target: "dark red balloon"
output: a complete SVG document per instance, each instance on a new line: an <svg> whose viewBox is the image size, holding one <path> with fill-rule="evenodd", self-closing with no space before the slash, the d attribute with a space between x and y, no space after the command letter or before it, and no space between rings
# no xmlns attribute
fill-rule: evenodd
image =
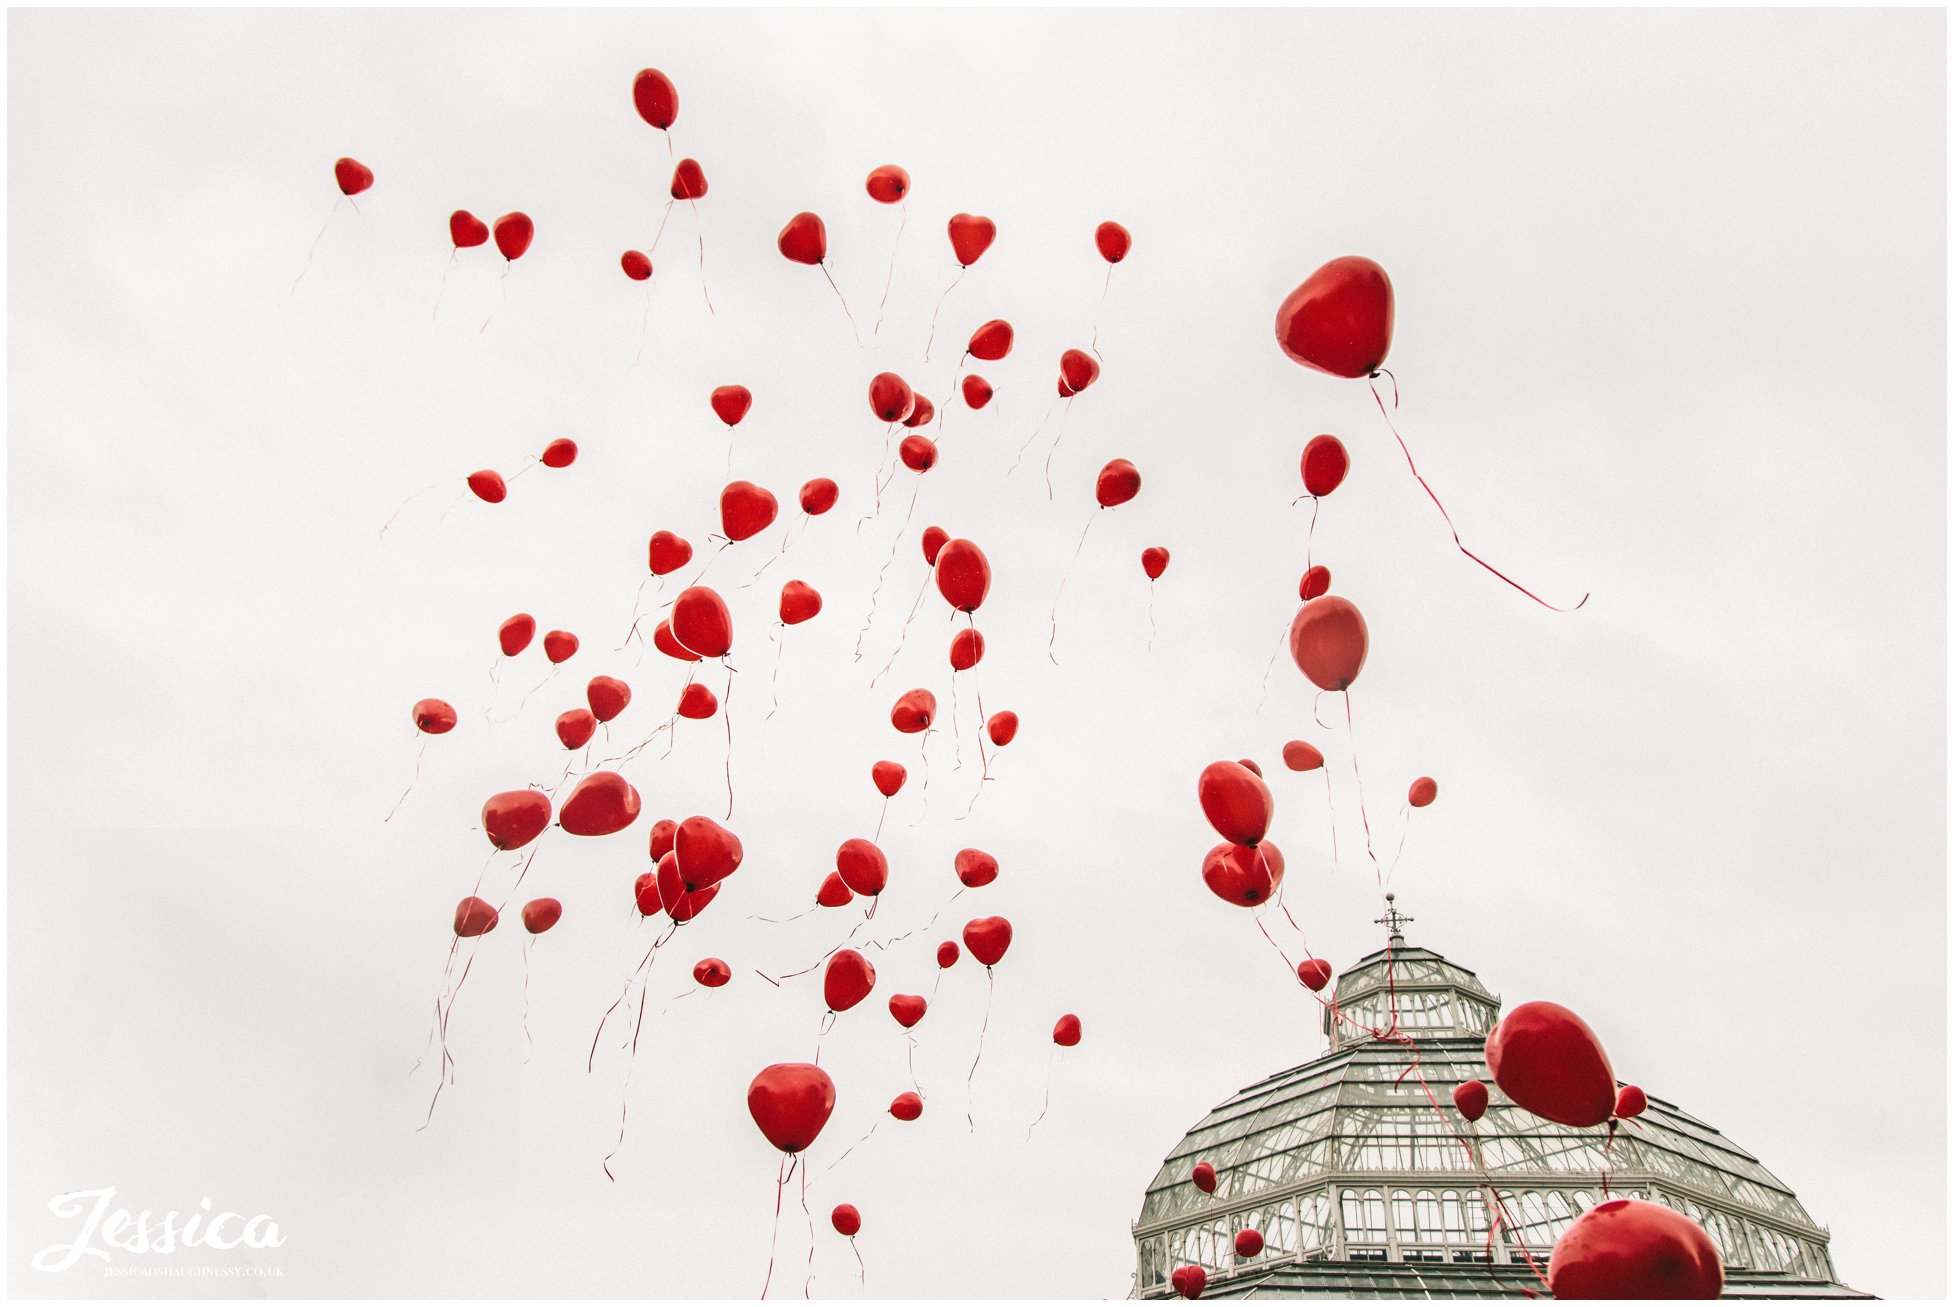
<svg viewBox="0 0 1954 1307"><path fill-rule="evenodd" d="M648 566L653 575L664 576L686 565L693 557L693 549L689 541L669 531L661 530L651 535L648 546Z"/></svg>
<svg viewBox="0 0 1954 1307"><path fill-rule="evenodd" d="M692 720L707 720L718 712L718 697L706 686L695 682L684 686L676 709L677 715Z"/></svg>
<svg viewBox="0 0 1954 1307"><path fill-rule="evenodd" d="M912 1091L905 1091L892 1100L888 1110L891 1116L898 1120L908 1122L919 1118L923 1110L923 1102L919 1094Z"/></svg>
<svg viewBox="0 0 1954 1307"><path fill-rule="evenodd" d="M658 884L658 873L654 871L641 874L636 879L634 886L634 897L636 906L642 917L656 916L662 909L662 899Z"/></svg>
<svg viewBox="0 0 1954 1307"><path fill-rule="evenodd" d="M991 245L996 237L996 225L991 219L959 212L948 221L948 234L957 261L964 267L974 264Z"/></svg>
<svg viewBox="0 0 1954 1307"><path fill-rule="evenodd" d="M720 510L723 532L732 542L744 541L771 525L777 516L778 502L772 493L750 482L736 480L723 488L720 500Z"/></svg>
<svg viewBox="0 0 1954 1307"><path fill-rule="evenodd" d="M1719 1251L1702 1226L1667 1206L1636 1199L1614 1199L1597 1205L1576 1218L1556 1242L1549 1261L1548 1285L1556 1300L1604 1300L1716 1299L1722 1294L1724 1279Z"/></svg>
<svg viewBox="0 0 1954 1307"><path fill-rule="evenodd" d="M752 392L744 385L726 385L717 387L710 393L709 404L721 421L728 426L737 426L749 410L752 402Z"/></svg>
<svg viewBox="0 0 1954 1307"><path fill-rule="evenodd" d="M872 780L877 790L885 797L892 797L902 789L906 779L906 769L901 763L884 760L874 763L871 769Z"/></svg>
<svg viewBox="0 0 1954 1307"><path fill-rule="evenodd" d="M1019 728L1020 720L1016 712L1005 710L991 715L986 724L986 731L993 744L998 747L1007 746L1014 740Z"/></svg>
<svg viewBox="0 0 1954 1307"><path fill-rule="evenodd" d="M985 407L994 396L994 388L983 376L972 374L964 377L959 385L966 405L973 410L979 410Z"/></svg>
<svg viewBox="0 0 1954 1307"><path fill-rule="evenodd" d="M1107 221L1099 224L1095 232L1095 243L1100 254L1110 264L1116 264L1124 260L1131 248L1131 236L1127 229L1117 222Z"/></svg>
<svg viewBox="0 0 1954 1307"><path fill-rule="evenodd" d="M920 995L899 993L891 996L888 1002L888 1008L895 1021L905 1029L913 1028L926 1014L928 1005L926 997Z"/></svg>
<svg viewBox="0 0 1954 1307"><path fill-rule="evenodd" d="M1648 1104L1646 1094L1639 1087L1632 1085L1625 1085L1618 1092L1613 1113L1614 1117L1623 1120L1633 1119L1646 1111Z"/></svg>
<svg viewBox="0 0 1954 1307"><path fill-rule="evenodd" d="M702 168L696 160L688 157L680 160L674 171L670 187L670 195L674 200L694 201L707 195L708 183Z"/></svg>
<svg viewBox="0 0 1954 1307"><path fill-rule="evenodd" d="M497 472L491 469L482 469L468 475L466 479L469 490L479 499L490 504L501 503L507 496L507 486L503 477Z"/></svg>
<svg viewBox="0 0 1954 1307"><path fill-rule="evenodd" d="M536 623L534 617L526 613L518 613L504 621L498 629L498 644L504 656L517 656L527 648L535 635Z"/></svg>
<svg viewBox="0 0 1954 1307"><path fill-rule="evenodd" d="M654 629L653 644L659 651L667 656L683 662L701 662L700 656L682 645L672 633L669 620L661 620Z"/></svg>
<svg viewBox="0 0 1954 1307"><path fill-rule="evenodd" d="M939 555L950 539L947 532L940 527L933 525L925 528L920 541L923 555L927 564L934 567Z"/></svg>
<svg viewBox="0 0 1954 1307"><path fill-rule="evenodd" d="M1349 469L1349 459L1346 449L1334 435L1322 434L1311 439L1306 445L1301 462L1301 473L1306 492L1312 496L1321 497L1330 494L1342 483Z"/></svg>
<svg viewBox="0 0 1954 1307"><path fill-rule="evenodd" d="M815 478L805 483L800 490L799 501L804 512L812 516L819 516L833 508L838 499L838 485L830 478Z"/></svg>
<svg viewBox="0 0 1954 1307"><path fill-rule="evenodd" d="M641 282L648 280L653 274L653 265L648 255L640 251L634 249L625 251L620 257L620 267L628 279Z"/></svg>
<svg viewBox="0 0 1954 1307"><path fill-rule="evenodd" d="M527 214L515 211L504 215L495 220L492 227L492 234L498 249L506 259L512 262L521 257L530 248L534 234L534 223Z"/></svg>
<svg viewBox="0 0 1954 1307"><path fill-rule="evenodd" d="M844 1203L836 1206L831 1213L831 1223L836 1232L846 1237L852 1237L859 1232L861 1225L860 1211L851 1204Z"/></svg>
<svg viewBox="0 0 1954 1307"><path fill-rule="evenodd" d="M1010 352L1015 337L1011 323L1002 319L993 319L983 324L974 331L967 344L967 353L975 358L989 362L1003 360Z"/></svg>
<svg viewBox="0 0 1954 1307"><path fill-rule="evenodd" d="M1204 814L1223 839L1235 844L1253 847L1262 840L1273 817L1273 796L1262 778L1237 762L1222 761L1207 765L1197 781L1197 794Z"/></svg>
<svg viewBox="0 0 1954 1307"><path fill-rule="evenodd" d="M1297 363L1340 377L1357 378L1374 374L1388 355L1393 331L1394 299L1390 281L1382 266L1364 257L1346 256L1325 263L1282 301L1275 319L1276 337L1285 353Z"/></svg>
<svg viewBox="0 0 1954 1307"><path fill-rule="evenodd" d="M999 873L999 866L995 857L983 851L972 848L964 848L955 855L954 864L955 871L962 884L968 888L981 888L995 881Z"/></svg>
<svg viewBox="0 0 1954 1307"><path fill-rule="evenodd" d="M831 872L823 880L817 892L816 901L817 906L830 908L846 906L854 897L854 891L850 890L837 872Z"/></svg>
<svg viewBox="0 0 1954 1307"><path fill-rule="evenodd" d="M649 855L654 862L662 860L665 855L673 851L675 847L677 824L669 818L656 820L650 828Z"/></svg>
<svg viewBox="0 0 1954 1307"><path fill-rule="evenodd" d="M567 711L559 715L555 722L555 731L560 741L566 749L575 751L590 742L599 721L591 711L580 708Z"/></svg>
<svg viewBox="0 0 1954 1307"><path fill-rule="evenodd" d="M1299 583L1299 596L1305 603L1321 597L1329 591L1331 584L1331 572L1325 565L1313 565L1304 573Z"/></svg>
<svg viewBox="0 0 1954 1307"><path fill-rule="evenodd" d="M1363 618L1356 606L1340 596L1327 595L1304 604L1293 621L1289 633L1289 647L1296 665L1320 690L1342 691L1352 684L1362 670L1368 649L1368 632Z"/></svg>
<svg viewBox="0 0 1954 1307"><path fill-rule="evenodd" d="M967 628L954 634L949 649L949 661L954 671L969 670L981 661L985 648L984 636L973 628Z"/></svg>
<svg viewBox="0 0 1954 1307"><path fill-rule="evenodd" d="M494 929L500 919L496 909L481 898L471 896L461 900L456 909L453 922L453 933L460 938L471 938L485 934Z"/></svg>
<svg viewBox="0 0 1954 1307"><path fill-rule="evenodd" d="M1082 1039L1082 1026L1079 1018L1072 1014L1065 1014L1056 1022L1052 1037L1055 1044L1062 1047L1075 1047Z"/></svg>
<svg viewBox="0 0 1954 1307"><path fill-rule="evenodd" d="M487 224L467 210L455 210L449 220L451 242L457 248L474 248L486 243L490 237L490 230Z"/></svg>
<svg viewBox="0 0 1954 1307"><path fill-rule="evenodd" d="M1236 1256L1242 1259L1251 1259L1262 1253L1265 1243L1264 1238L1261 1233L1253 1229L1244 1229L1236 1233L1234 1244Z"/></svg>
<svg viewBox="0 0 1954 1307"><path fill-rule="evenodd" d="M743 862L743 845L735 834L709 817L692 816L679 823L674 834L673 852L685 889L689 892L705 889L733 874Z"/></svg>
<svg viewBox="0 0 1954 1307"><path fill-rule="evenodd" d="M900 166L888 164L877 167L868 174L866 185L867 192L874 201L885 204L898 203L906 197L911 185L910 175Z"/></svg>
<svg viewBox="0 0 1954 1307"><path fill-rule="evenodd" d="M641 117L650 125L661 130L669 130L676 118L678 111L678 97L676 89L670 78L659 70L647 68L640 71L635 77L632 90L634 106Z"/></svg>
<svg viewBox="0 0 1954 1307"><path fill-rule="evenodd" d="M942 969L946 969L955 965L960 958L960 948L954 941L944 941L939 944L936 955L937 965Z"/></svg>
<svg viewBox="0 0 1954 1307"><path fill-rule="evenodd" d="M431 735L442 735L454 729L458 720L455 708L441 699L428 698L416 702L412 711L412 717L419 732Z"/></svg>
<svg viewBox="0 0 1954 1307"><path fill-rule="evenodd" d="M675 924L682 924L694 918L710 904L720 891L720 886L716 884L694 891L686 888L674 854L667 854L660 862L657 875L657 889L665 910Z"/></svg>
<svg viewBox="0 0 1954 1307"><path fill-rule="evenodd" d="M937 446L926 437L919 435L909 435L899 443L898 452L902 463L911 470L921 473L930 470L935 464L938 454Z"/></svg>
<svg viewBox="0 0 1954 1307"><path fill-rule="evenodd" d="M906 693L899 698L891 711L891 722L899 732L913 734L927 730L935 718L937 706L934 694L925 689L916 689Z"/></svg>
<svg viewBox="0 0 1954 1307"><path fill-rule="evenodd" d="M1168 567L1170 560L1170 551L1163 547L1156 546L1143 549L1141 556L1143 570L1150 580L1157 580Z"/></svg>
<svg viewBox="0 0 1954 1307"><path fill-rule="evenodd" d="M540 835L550 824L552 809L550 798L539 791L527 789L496 793L485 803L481 816L482 827L491 843L499 850L508 851L523 847Z"/></svg>
<svg viewBox="0 0 1954 1307"><path fill-rule="evenodd" d="M1126 459L1115 459L1108 462L1101 470L1096 481L1095 496L1101 508L1113 508L1131 501L1139 491L1142 479L1133 464Z"/></svg>
<svg viewBox="0 0 1954 1307"><path fill-rule="evenodd" d="M809 266L819 265L824 261L827 250L827 238L824 224L819 216L811 212L802 211L791 218L777 236L777 247L782 255L790 261Z"/></svg>
<svg viewBox="0 0 1954 1307"><path fill-rule="evenodd" d="M567 438L559 438L546 445L540 456L540 461L547 467L554 469L562 469L570 466L575 462L579 451L575 441Z"/></svg>
<svg viewBox="0 0 1954 1307"><path fill-rule="evenodd" d="M720 658L731 650L732 633L730 612L718 593L705 586L693 586L680 593L675 601L670 621L673 636L686 648L704 658Z"/></svg>
<svg viewBox="0 0 1954 1307"><path fill-rule="evenodd" d="M344 195L352 198L370 188L374 180L374 175L370 169L350 157L343 157L335 161L334 170L335 180Z"/></svg>
<svg viewBox="0 0 1954 1307"><path fill-rule="evenodd" d="M901 422L907 418L914 407L915 395L909 384L894 372L882 372L872 378L869 390L869 399L871 410L879 420L891 423Z"/></svg>
<svg viewBox="0 0 1954 1307"><path fill-rule="evenodd" d="M1011 923L1000 915L970 920L962 930L963 944L977 960L987 967L995 966L1005 954L1013 940Z"/></svg>
<svg viewBox="0 0 1954 1307"><path fill-rule="evenodd" d="M554 898L539 898L524 904L521 915L525 930L532 935L539 935L548 931L559 921L562 915L562 904Z"/></svg>
<svg viewBox="0 0 1954 1307"><path fill-rule="evenodd" d="M1437 793L1437 785L1432 777L1420 777L1411 784L1408 793L1408 804L1414 808L1422 808L1428 806L1435 800Z"/></svg>
<svg viewBox="0 0 1954 1307"><path fill-rule="evenodd" d="M1536 1115L1563 1125L1585 1127L1603 1124L1613 1112L1617 1088L1610 1062L1593 1031L1573 1011L1552 1002L1535 1001L1522 1004L1504 1015L1486 1039L1486 1062L1498 1085L1514 1103Z"/></svg>
<svg viewBox="0 0 1954 1307"><path fill-rule="evenodd" d="M1192 1169L1191 1178L1197 1189L1206 1194L1213 1194L1218 1186L1215 1169L1211 1164L1204 1161L1196 1163Z"/></svg>
<svg viewBox="0 0 1954 1307"><path fill-rule="evenodd" d="M870 897L878 896L888 884L889 869L886 857L874 843L866 839L852 838L841 843L836 854L836 869L841 878L854 893Z"/></svg>
<svg viewBox="0 0 1954 1307"><path fill-rule="evenodd" d="M1255 907L1269 900L1280 886L1284 869L1284 861L1279 849L1270 841L1264 840L1256 847L1224 842L1212 848L1203 860L1202 878L1217 896L1236 906Z"/></svg>
<svg viewBox="0 0 1954 1307"><path fill-rule="evenodd" d="M591 711L598 722L608 722L616 718L628 705L631 699L630 687L621 680L607 676L598 676L591 679L587 686L586 695Z"/></svg>
<svg viewBox="0 0 1954 1307"><path fill-rule="evenodd" d="M822 599L819 593L811 586L801 580L790 580L783 585L780 595L778 609L780 620L787 625L796 625L812 618L821 611Z"/></svg>
<svg viewBox="0 0 1954 1307"><path fill-rule="evenodd" d="M986 556L975 543L965 539L953 539L946 542L933 560L936 571L936 585L943 597L956 611L973 612L985 601L991 582L991 570Z"/></svg>
<svg viewBox="0 0 1954 1307"><path fill-rule="evenodd" d="M1207 1282L1207 1274L1203 1268L1192 1264L1175 1269L1170 1276L1170 1281L1176 1293L1182 1298L1190 1300L1198 1299L1205 1290Z"/></svg>
<svg viewBox="0 0 1954 1307"><path fill-rule="evenodd" d="M920 428L927 425L935 416L934 403L925 395L918 393L914 395L914 404L908 417L904 419L903 424L906 428Z"/></svg>
<svg viewBox="0 0 1954 1307"><path fill-rule="evenodd" d="M1475 1122L1481 1119L1489 1106L1489 1090L1483 1082L1473 1079L1456 1086L1451 1095L1456 1108L1462 1117L1469 1122Z"/></svg>
<svg viewBox="0 0 1954 1307"><path fill-rule="evenodd" d="M580 780L560 810L559 818L562 828L571 835L598 837L612 834L629 826L639 815L641 804L639 793L620 774L608 771L596 771Z"/></svg>
<svg viewBox="0 0 1954 1307"><path fill-rule="evenodd" d="M559 664L574 656L581 644L577 636L570 632L561 630L551 630L544 635L544 648L547 659L553 664Z"/></svg>
<svg viewBox="0 0 1954 1307"><path fill-rule="evenodd" d="M1328 963L1320 959L1310 958L1299 964L1297 971L1299 980L1313 992L1320 992L1330 980L1331 968Z"/></svg>
<svg viewBox="0 0 1954 1307"><path fill-rule="evenodd" d="M789 1154L803 1151L819 1136L835 1106L835 1087L829 1076L820 1067L803 1063L769 1065L755 1077L748 1089L748 1109L762 1133L778 1149Z"/></svg>
<svg viewBox="0 0 1954 1307"><path fill-rule="evenodd" d="M858 1004L872 991L875 981L875 968L860 952L845 947L831 956L825 969L823 987L824 999L831 1012L845 1012Z"/></svg>
<svg viewBox="0 0 1954 1307"><path fill-rule="evenodd" d="M731 967L723 960L715 957L708 957L697 963L693 970L695 981L704 988L718 988L728 983L732 977Z"/></svg>
<svg viewBox="0 0 1954 1307"><path fill-rule="evenodd" d="M1077 349L1068 349L1062 354L1060 362L1060 374L1062 382L1074 393L1081 392L1092 384L1100 376L1100 365L1092 355Z"/></svg>

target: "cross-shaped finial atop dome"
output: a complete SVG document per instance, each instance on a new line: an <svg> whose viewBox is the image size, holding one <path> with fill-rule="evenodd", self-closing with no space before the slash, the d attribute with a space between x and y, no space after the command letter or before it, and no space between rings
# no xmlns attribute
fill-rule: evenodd
<svg viewBox="0 0 1954 1307"><path fill-rule="evenodd" d="M1393 892L1387 892L1385 896L1387 907L1386 915L1375 920L1375 924L1386 925L1391 939L1402 943L1402 925L1416 920L1398 911L1395 905L1395 896Z"/></svg>

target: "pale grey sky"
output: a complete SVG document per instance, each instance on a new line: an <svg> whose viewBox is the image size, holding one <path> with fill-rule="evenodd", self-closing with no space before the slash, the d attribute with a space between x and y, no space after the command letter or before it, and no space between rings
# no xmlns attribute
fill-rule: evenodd
<svg viewBox="0 0 1954 1307"><path fill-rule="evenodd" d="M1373 821L1392 839L1405 783L1437 776L1395 880L1414 940L1472 966L1505 998L1564 1001L1600 1031L1619 1073L1716 1124L1799 1191L1851 1284L1891 1297L1944 1290L1944 16L1936 12L442 12L10 14L10 1286L32 1295L753 1295L765 1266L776 1158L747 1119L743 1088L759 1066L812 1053L819 978L776 992L750 972L813 959L840 933L832 914L777 928L745 919L795 910L877 808L867 766L884 755L912 765L884 838L895 872L876 927L906 930L936 910L962 844L991 849L1004 874L880 967L877 994L826 1040L841 1105L814 1153L818 1295L1124 1296L1141 1193L1161 1157L1215 1101L1322 1048L1315 1013L1243 913L1206 892L1194 776L1212 759L1254 756L1271 770L1292 911L1339 966L1379 944L1342 732L1321 732L1286 657L1261 687L1303 560L1296 459L1310 434L1338 433L1355 469L1321 514L1315 552L1369 617L1373 652L1353 699ZM567 916L533 951L526 1065L517 924L489 936L453 1017L459 1080L426 1133L420 1052L454 903L481 870L480 800L561 769L549 722L600 671L637 691L613 738L638 739L678 693L676 664L615 653L654 528L706 542L727 457L706 393L730 381L756 392L732 465L787 501L810 475L840 479L843 502L735 603L735 768L746 865L653 973L656 1004L708 953L739 968L729 988L651 1015L615 1186L598 1169L615 1133L623 1058L582 1056L628 965L644 826L608 842L546 837L524 890L562 897ZM1272 342L1276 303L1324 259L1370 255L1396 280L1398 422L1474 548L1549 595L1595 594L1578 616L1541 611L1457 556L1360 385L1301 371ZM937 734L926 819L914 742L886 725L897 692L947 684L943 607L925 606L894 673L869 688L922 575L914 535L930 521L980 541L995 565L983 699L1025 720L969 822L974 704L963 686L963 770ZM109 1184L133 1207L268 1211L287 1235L278 1278L217 1282L37 1274L25 1258L62 1235L49 1196ZM864 401L869 375L892 367L942 397L969 329L1001 315L1019 331L990 409L954 412L859 665L849 655L913 479L855 536L882 436ZM908 1081L886 994L930 987L929 944L984 912L1014 920L967 1132L961 1084L982 1014L981 973L960 966L916 1034L928 1109L821 1173ZM834 277L871 320L896 222L861 186L890 160L914 176L909 224L881 339L859 351L821 275L778 258L774 233L804 207L826 218ZM1090 237L1110 217L1135 234L1099 319L1104 378L1072 406L1054 465L1057 501L1010 459L1047 409L1058 353L1090 337L1104 272ZM643 291L615 263L656 230L671 161L628 97L646 64L679 85L678 149L703 161L712 191L664 233L638 367ZM584 649L512 724L483 726L495 624L519 608L583 636ZM650 817L722 812L725 739L715 720L630 768ZM460 259L435 320L451 209L530 212L538 235L503 287L487 250ZM573 470L527 474L497 508L430 493L376 536L409 491L487 465L509 472L558 434L583 446ZM1064 591L1056 668L1046 659L1047 614L1103 461L1134 460L1142 494L1095 525ZM942 224L959 209L995 217L1000 237L947 303L931 363L920 344L952 266ZM413 770L409 705L432 694L461 710L395 822L379 821ZM776 585L798 575L826 596L821 617L786 633L777 714L767 721ZM1343 863L1331 863L1320 780L1279 773L1283 740L1318 741L1337 774ZM333 215L293 296L343 153L375 170L373 191ZM866 1290L823 1216L839 1200L862 1208ZM1056 1016L1084 1017L1031 1144ZM1150 655L1141 548L1171 547ZM710 579L737 582L778 546L778 529L720 558ZM806 1228L787 1223L776 1287L798 1294ZM503 711L542 674L535 652L504 673ZM697 231L717 312L699 294Z"/></svg>

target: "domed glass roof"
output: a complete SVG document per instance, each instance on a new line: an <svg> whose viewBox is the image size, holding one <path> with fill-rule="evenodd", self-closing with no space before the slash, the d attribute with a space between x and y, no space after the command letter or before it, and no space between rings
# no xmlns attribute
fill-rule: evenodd
<svg viewBox="0 0 1954 1307"><path fill-rule="evenodd" d="M1199 1265L1211 1276L1206 1296L1472 1296L1542 1288L1527 1265L1529 1254L1543 1273L1552 1244L1575 1216L1609 1195L1648 1198L1685 1212L1704 1226L1724 1255L1731 1296L1863 1296L1835 1284L1827 1237L1781 1180L1716 1129L1652 1094L1646 1113L1615 1130L1558 1126L1516 1107L1496 1088L1483 1060L1484 1038L1498 1018L1501 1002L1471 972L1426 949L1405 946L1393 908L1390 941L1341 976L1323 1019L1331 1048L1321 1057L1248 1086L1209 1113L1167 1157L1149 1186L1135 1230L1138 1297L1172 1296L1168 1278L1177 1266ZM1471 1078L1487 1083L1491 1104L1480 1122L1467 1124L1451 1105L1452 1089ZM1263 1252L1238 1259L1234 1236L1250 1228L1263 1236ZM1216 1190L1205 1194L1191 1179L1200 1161L1214 1167ZM1392 1012L1416 1048L1389 1034Z"/></svg>

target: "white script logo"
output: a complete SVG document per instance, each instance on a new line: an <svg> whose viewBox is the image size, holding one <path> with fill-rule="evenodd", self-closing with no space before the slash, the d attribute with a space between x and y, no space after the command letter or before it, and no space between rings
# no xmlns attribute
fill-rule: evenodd
<svg viewBox="0 0 1954 1307"><path fill-rule="evenodd" d="M227 1251L241 1247L263 1249L280 1247L285 1243L274 1220L263 1214L247 1218L231 1211L213 1212L208 1197L186 1217L172 1210L156 1220L147 1209L136 1215L125 1208L111 1206L117 1192L113 1187L60 1194L48 1201L49 1210L57 1217L81 1220L81 1228L72 1242L52 1245L35 1254L30 1264L39 1271L60 1272L71 1268L85 1255L111 1262L114 1250L132 1254L170 1254L184 1248Z"/></svg>

